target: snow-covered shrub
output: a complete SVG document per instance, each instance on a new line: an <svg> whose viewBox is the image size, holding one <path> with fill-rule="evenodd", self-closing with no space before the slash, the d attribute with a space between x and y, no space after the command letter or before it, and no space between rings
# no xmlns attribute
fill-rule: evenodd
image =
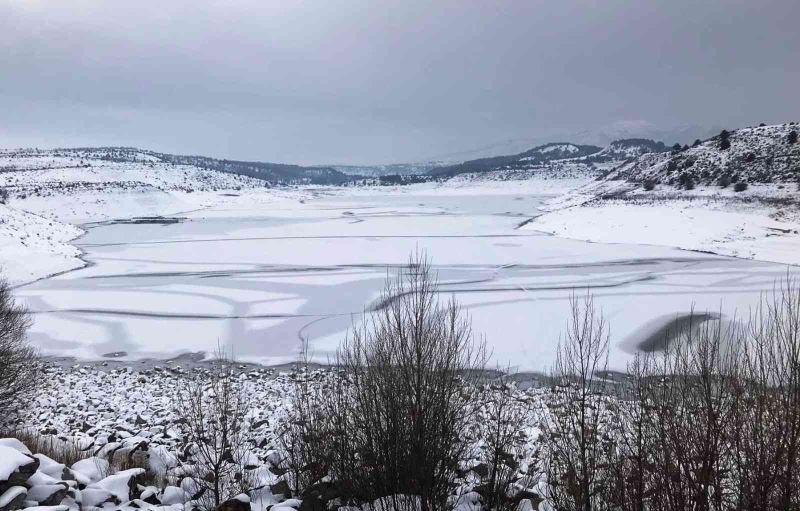
<svg viewBox="0 0 800 511"><path fill-rule="evenodd" d="M719 139L719 150L725 150L729 149L731 145L730 140L730 133L726 130L722 130L718 137Z"/></svg>
<svg viewBox="0 0 800 511"><path fill-rule="evenodd" d="M184 486L201 509L214 509L227 500L249 490L250 482L245 467L249 457L245 421L250 406L242 385L228 358L220 353L218 366L186 378L175 395L174 408L183 437L180 473L185 477Z"/></svg>
<svg viewBox="0 0 800 511"><path fill-rule="evenodd" d="M335 383L316 405L321 409L322 426L313 429L321 440L314 445L325 446L310 467L327 464L332 481L348 501L367 504L385 496L413 495L419 498L421 510L441 511L445 509L462 461L472 446L470 429L480 404L480 387L472 384L485 364L484 345L473 341L470 324L453 300L444 304L439 302L437 281L424 257L416 254L394 280L389 280L382 296L361 326L355 327L337 353ZM392 501L395 510L402 508L406 500Z"/></svg>

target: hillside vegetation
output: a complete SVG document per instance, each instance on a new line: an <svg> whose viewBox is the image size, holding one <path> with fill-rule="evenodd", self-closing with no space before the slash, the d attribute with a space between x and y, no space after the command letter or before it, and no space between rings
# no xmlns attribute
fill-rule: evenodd
<svg viewBox="0 0 800 511"><path fill-rule="evenodd" d="M620 179L643 183L648 180L657 183L686 187L688 183L726 186L732 183L744 182L755 183L785 183L797 181L800 177L800 146L797 142L797 134L800 127L795 123L752 127L723 132L716 136L703 142L696 142L693 147L665 152L644 154L614 170L606 178L614 180Z"/></svg>

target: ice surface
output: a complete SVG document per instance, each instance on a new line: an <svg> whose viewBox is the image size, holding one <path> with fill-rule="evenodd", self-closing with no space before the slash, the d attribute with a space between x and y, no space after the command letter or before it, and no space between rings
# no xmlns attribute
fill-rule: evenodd
<svg viewBox="0 0 800 511"><path fill-rule="evenodd" d="M301 200L231 202L187 214L184 221L171 224L110 224L94 226L77 242L90 266L20 288L18 293L36 315L30 338L47 353L95 360L111 353L120 358L169 357L190 351L214 352L219 343L231 345L238 359L277 364L295 359L302 338L309 339L315 357L325 362L362 311L375 303L387 275L396 271L414 250L424 250L433 262L445 294L454 293L473 319L475 331L485 336L497 364L524 370L547 370L566 321L570 294L590 289L611 324L613 367L622 368L635 350L637 339L631 339L655 318L670 318L694 309L744 313L787 271L785 266L645 245L590 243L551 236L536 230L536 223L519 226L537 214L545 197L523 187L516 194L507 186L498 194L488 187L481 196L472 189L415 189L387 191L323 190L309 193Z"/></svg>

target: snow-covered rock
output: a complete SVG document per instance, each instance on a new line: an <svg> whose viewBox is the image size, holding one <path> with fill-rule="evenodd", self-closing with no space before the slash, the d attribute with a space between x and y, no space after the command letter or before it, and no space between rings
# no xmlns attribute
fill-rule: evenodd
<svg viewBox="0 0 800 511"><path fill-rule="evenodd" d="M22 453L30 455L32 454L28 447L24 445L21 441L15 438L0 438L0 447L7 447L12 448Z"/></svg>
<svg viewBox="0 0 800 511"><path fill-rule="evenodd" d="M144 474L145 470L141 468L132 468L134 469L125 470L106 477L88 486L86 490L96 490L106 492L119 502L123 502L131 500L136 489L136 478Z"/></svg>
<svg viewBox="0 0 800 511"><path fill-rule="evenodd" d="M0 511L9 511L19 509L22 503L26 498L27 489L21 486L13 486L3 491L0 491Z"/></svg>
<svg viewBox="0 0 800 511"><path fill-rule="evenodd" d="M184 504L188 500L188 496L186 494L181 488L174 486L168 486L163 489L159 498L160 502L164 505L169 505Z"/></svg>
<svg viewBox="0 0 800 511"><path fill-rule="evenodd" d="M6 486L11 486L23 483L35 472L39 465L39 461L32 456L24 453L14 448L5 446L0 446L0 488L4 481Z"/></svg>
<svg viewBox="0 0 800 511"><path fill-rule="evenodd" d="M97 457L91 457L79 461L73 464L70 468L79 483L86 485L90 485L99 481L105 477L109 471L109 464L107 460Z"/></svg>

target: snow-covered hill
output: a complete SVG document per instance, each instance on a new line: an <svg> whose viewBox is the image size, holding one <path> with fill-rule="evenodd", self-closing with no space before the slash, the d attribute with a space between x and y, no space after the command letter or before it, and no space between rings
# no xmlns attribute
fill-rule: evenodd
<svg viewBox="0 0 800 511"><path fill-rule="evenodd" d="M529 169L536 168L547 163L561 160L578 158L599 152L602 148L595 146L587 146L561 142L541 145L521 153L512 155L491 157L468 161L455 165L444 167L434 170L431 174L436 177L447 178L462 174L478 174L497 171Z"/></svg>
<svg viewBox="0 0 800 511"><path fill-rule="evenodd" d="M642 154L613 168L600 179L569 192L548 205L551 212L536 219L526 227L572 238L601 242L655 244L791 264L800 264L800 183L800 144L796 141L800 127L795 123L744 128L724 133L688 148Z"/></svg>
<svg viewBox="0 0 800 511"><path fill-rule="evenodd" d="M27 150L0 150L0 187L5 188L11 198L45 197L55 195L66 195L84 192L117 192L174 191L190 192L263 187L264 181L244 176L220 172L192 165L182 165L159 159L149 152L136 150L127 151L125 160L114 157L114 153L105 150L97 149Z"/></svg>
<svg viewBox="0 0 800 511"><path fill-rule="evenodd" d="M744 128L724 133L684 150L645 154L632 161L621 166L609 175L607 179L622 179L634 182L650 182L684 186L688 183L712 185L742 182L751 183L787 183L800 181L800 146L797 142L797 136L800 126L794 123Z"/></svg>
<svg viewBox="0 0 800 511"><path fill-rule="evenodd" d="M4 204L0 204L0 272L14 285L83 266L79 250L68 243L82 234L81 224L122 218L169 215L202 207L225 195L251 193L264 190L268 184L263 180L233 173L214 170L193 164L175 163L156 153L133 149L67 149L48 150L26 149L22 150L0 150L0 191Z"/></svg>
<svg viewBox="0 0 800 511"><path fill-rule="evenodd" d="M592 179L600 177L644 154L666 150L664 143L646 139L626 139L614 141L605 147L567 143L553 143L545 144L515 155L501 156L469 161L456 165L439 169L431 173L436 177L450 179L456 177L460 180L483 181L541 179Z"/></svg>
<svg viewBox="0 0 800 511"><path fill-rule="evenodd" d="M468 161L434 170L431 175L441 178L450 178L460 175L467 175L469 179L521 179L545 177L563 177L574 178L579 176L593 178L605 174L619 166L645 154L666 151L664 143L646 139L637 138L616 140L604 147L563 142L544 144L515 155L499 156Z"/></svg>
<svg viewBox="0 0 800 511"><path fill-rule="evenodd" d="M83 231L75 226L0 204L0 273L13 284L35 280L43 276L72 269L84 265L79 258L81 252L68 242L81 235Z"/></svg>
<svg viewBox="0 0 800 511"><path fill-rule="evenodd" d="M667 149L663 142L659 142L648 139L624 139L614 141L595 154L583 158L588 161L599 162L624 162L641 156L645 154L662 152Z"/></svg>

